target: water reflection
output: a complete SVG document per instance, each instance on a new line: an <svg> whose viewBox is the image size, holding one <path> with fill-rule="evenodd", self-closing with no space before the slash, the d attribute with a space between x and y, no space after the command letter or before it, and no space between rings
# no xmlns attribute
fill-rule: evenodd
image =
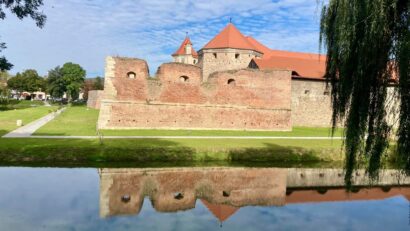
<svg viewBox="0 0 410 231"><path fill-rule="evenodd" d="M350 193L346 193L343 187L343 174L342 170L322 169L217 168L107 169L79 168L0 168L0 230L124 230L234 230L354 230L368 231L383 230L407 230L409 226L409 182L407 178L401 178L395 171L385 172L379 182L373 187L367 187L368 181L362 171L355 174L357 187Z"/></svg>
<svg viewBox="0 0 410 231"><path fill-rule="evenodd" d="M396 196L403 196L409 200L410 196L410 178L402 176L397 170L384 170L377 181L370 182L364 171L356 171L353 180L354 189L348 193L344 187L344 175L343 170L335 169L252 168L170 168L168 169L99 169L100 183L100 216L104 218L125 215L138 215L141 211L145 197L149 198L152 207L158 212L174 212L193 209L198 199L221 223L225 221L234 214L242 207L249 206L281 206L295 204L363 200L380 200Z"/></svg>

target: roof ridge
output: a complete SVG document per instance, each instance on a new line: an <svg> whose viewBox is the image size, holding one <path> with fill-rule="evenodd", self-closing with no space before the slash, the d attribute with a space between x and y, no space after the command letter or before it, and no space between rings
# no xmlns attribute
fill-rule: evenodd
<svg viewBox="0 0 410 231"><path fill-rule="evenodd" d="M248 40L240 31L241 30L237 29L233 23L228 23L228 25L222 30L212 39L201 49L210 49L227 48L231 48L242 49L258 51L256 47L251 43Z"/></svg>

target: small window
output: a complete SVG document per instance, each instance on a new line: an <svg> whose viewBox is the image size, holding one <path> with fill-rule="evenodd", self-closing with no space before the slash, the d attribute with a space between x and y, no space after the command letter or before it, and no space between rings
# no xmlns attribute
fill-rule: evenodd
<svg viewBox="0 0 410 231"><path fill-rule="evenodd" d="M214 58L217 58L217 53L213 53Z"/></svg>
<svg viewBox="0 0 410 231"><path fill-rule="evenodd" d="M228 85L230 85L234 86L235 84L235 80L233 79L229 79L227 82Z"/></svg>
<svg viewBox="0 0 410 231"><path fill-rule="evenodd" d="M123 203L127 203L131 200L131 196L127 194L122 196L121 195L121 200Z"/></svg>
<svg viewBox="0 0 410 231"><path fill-rule="evenodd" d="M183 199L184 198L184 194L181 192L178 192L174 193L174 199L179 200Z"/></svg>
<svg viewBox="0 0 410 231"><path fill-rule="evenodd" d="M240 56L240 54L235 54L235 59L238 59Z"/></svg>
<svg viewBox="0 0 410 231"><path fill-rule="evenodd" d="M193 63L196 64L196 60L193 60Z"/></svg>
<svg viewBox="0 0 410 231"><path fill-rule="evenodd" d="M310 94L310 90L305 90L305 94Z"/></svg>
<svg viewBox="0 0 410 231"><path fill-rule="evenodd" d="M135 79L136 77L136 73L134 72L128 72L127 75L128 78Z"/></svg>
<svg viewBox="0 0 410 231"><path fill-rule="evenodd" d="M179 80L181 81L179 82L188 82L189 81L189 77L187 76L180 76Z"/></svg>

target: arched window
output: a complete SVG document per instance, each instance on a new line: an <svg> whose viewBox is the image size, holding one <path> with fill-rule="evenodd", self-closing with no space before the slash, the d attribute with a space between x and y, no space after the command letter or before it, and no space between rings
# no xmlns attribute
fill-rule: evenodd
<svg viewBox="0 0 410 231"><path fill-rule="evenodd" d="M187 76L180 76L179 78L180 82L188 82L189 81L189 77Z"/></svg>
<svg viewBox="0 0 410 231"><path fill-rule="evenodd" d="M229 79L227 82L228 86L229 85L235 86L235 80L233 79Z"/></svg>
<svg viewBox="0 0 410 231"><path fill-rule="evenodd" d="M128 78L135 79L136 77L136 73L134 72L128 72L127 75Z"/></svg>

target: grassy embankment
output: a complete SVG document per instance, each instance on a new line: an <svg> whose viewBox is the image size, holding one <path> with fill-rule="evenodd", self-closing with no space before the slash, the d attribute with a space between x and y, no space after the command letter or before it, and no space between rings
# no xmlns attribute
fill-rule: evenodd
<svg viewBox="0 0 410 231"><path fill-rule="evenodd" d="M120 162L137 163L160 162L190 162L203 163L209 161L222 161L232 163L244 162L263 163L304 163L333 162L342 160L341 140L303 140L241 139L113 139L44 139L40 138L34 139L8 139L2 138L0 142L0 163L55 163L80 162L95 163ZM58 117L37 131L36 135L95 135L95 127L99 111L77 106L69 108ZM107 130L103 131L104 135L156 135L179 136L193 135L198 136L221 136L225 135L234 136L329 136L329 129L323 128L294 128L293 132L259 132L237 131L198 131L176 130L139 130L119 131ZM9 111L9 123L15 123L15 119L19 114L26 115L43 108L32 108L30 112L21 110Z"/></svg>
<svg viewBox="0 0 410 231"><path fill-rule="evenodd" d="M340 151L341 141L297 140L256 140L220 139L216 140L204 139L104 139L102 143L97 139L9 139L1 138L0 143L0 163L25 162L47 162L51 163L62 162L162 162L175 162L179 161L192 162L219 161L235 162L239 161L248 162L272 162L293 163L342 161L342 155Z"/></svg>

